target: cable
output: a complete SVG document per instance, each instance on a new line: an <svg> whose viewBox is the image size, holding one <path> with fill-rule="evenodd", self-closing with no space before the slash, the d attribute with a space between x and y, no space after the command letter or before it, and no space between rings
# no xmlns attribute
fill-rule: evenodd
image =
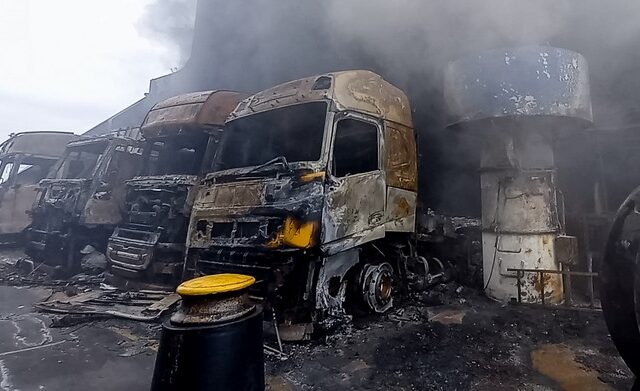
<svg viewBox="0 0 640 391"><path fill-rule="evenodd" d="M495 229L496 233L496 236L494 244L494 253L491 268L490 274L483 289L484 292L486 290L490 282L493 275L497 253L497 248L498 240L500 236L497 232L497 229ZM491 226L495 226L497 223L499 208L500 191L502 187L502 180L498 181L498 186L496 200L496 206L494 218ZM505 203L506 201L506 193L505 195Z"/></svg>

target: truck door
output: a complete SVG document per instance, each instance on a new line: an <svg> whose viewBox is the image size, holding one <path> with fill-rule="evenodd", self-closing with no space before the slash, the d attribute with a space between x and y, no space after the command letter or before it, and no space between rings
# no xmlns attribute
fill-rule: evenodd
<svg viewBox="0 0 640 391"><path fill-rule="evenodd" d="M31 219L27 212L31 210L37 194L39 181L44 178L50 165L45 167L39 162L30 162L24 161L19 163L17 162L7 162L0 173L0 188L1 186L0 194L2 198L0 202L0 234L16 234L21 232L31 223Z"/></svg>
<svg viewBox="0 0 640 391"><path fill-rule="evenodd" d="M381 123L367 117L349 113L336 118L334 127L330 166L330 176L326 183L323 217L323 245L328 243L354 235L380 237L384 235L385 190L386 186L385 175L382 169L383 144Z"/></svg>

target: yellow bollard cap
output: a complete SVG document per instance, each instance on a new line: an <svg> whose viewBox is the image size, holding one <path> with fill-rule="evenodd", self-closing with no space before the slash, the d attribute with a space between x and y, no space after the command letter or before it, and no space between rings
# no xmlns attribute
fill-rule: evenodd
<svg viewBox="0 0 640 391"><path fill-rule="evenodd" d="M254 277L240 274L230 274L217 274L200 277L186 281L179 285L176 291L180 296L197 296L212 295L222 293L237 291L248 287L254 284L256 280Z"/></svg>

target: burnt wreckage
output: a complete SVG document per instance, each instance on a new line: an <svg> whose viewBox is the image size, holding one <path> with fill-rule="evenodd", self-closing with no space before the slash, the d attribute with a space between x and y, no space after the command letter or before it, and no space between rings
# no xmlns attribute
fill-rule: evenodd
<svg viewBox="0 0 640 391"><path fill-rule="evenodd" d="M276 311L282 323L303 323L322 320L329 315L340 315L352 307L382 313L392 307L392 287L425 286L442 272L442 264L435 258L418 254L419 238L428 237L416 233L417 178L416 143L409 101L402 91L370 71L346 71L320 75L283 84L256 94L241 102L226 123L225 134L215 159L214 170L206 176L195 198L188 235L185 277L222 272L240 272L255 276L257 291Z"/></svg>
<svg viewBox="0 0 640 391"><path fill-rule="evenodd" d="M209 170L217 147L225 120L229 114L246 95L230 91L206 91L177 96L161 102L154 106L145 118L141 130L144 140L144 153L141 174L127 182L126 201L126 218L114 231L108 243L107 255L110 270L115 276L129 280L139 280L167 284L175 284L181 276L184 260L184 246L194 194L193 188L199 181L203 173Z"/></svg>
<svg viewBox="0 0 640 391"><path fill-rule="evenodd" d="M132 138L112 134L69 142L63 157L56 164L48 178L41 181L39 192L32 210L33 223L27 231L26 251L33 259L68 272L77 271L80 266L80 252L88 245L100 252L104 252L107 240L113 229L122 219L125 190L124 180L135 176L141 156L141 151L138 141Z"/></svg>
<svg viewBox="0 0 640 391"><path fill-rule="evenodd" d="M22 238L23 231L31 224L31 217L29 213L36 197L39 181L48 175L49 171L63 153L68 142L76 137L73 133L65 132L30 132L14 134L6 141L0 145L0 242L7 243L15 242Z"/></svg>

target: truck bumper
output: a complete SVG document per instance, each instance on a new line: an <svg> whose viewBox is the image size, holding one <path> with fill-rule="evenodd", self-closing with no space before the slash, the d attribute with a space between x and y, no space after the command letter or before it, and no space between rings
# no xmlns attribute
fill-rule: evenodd
<svg viewBox="0 0 640 391"><path fill-rule="evenodd" d="M159 243L160 234L156 232L150 232L121 228L116 228L108 243L106 255L113 274L128 279L154 279L154 276L165 275L179 275L184 261L184 245L175 243Z"/></svg>

